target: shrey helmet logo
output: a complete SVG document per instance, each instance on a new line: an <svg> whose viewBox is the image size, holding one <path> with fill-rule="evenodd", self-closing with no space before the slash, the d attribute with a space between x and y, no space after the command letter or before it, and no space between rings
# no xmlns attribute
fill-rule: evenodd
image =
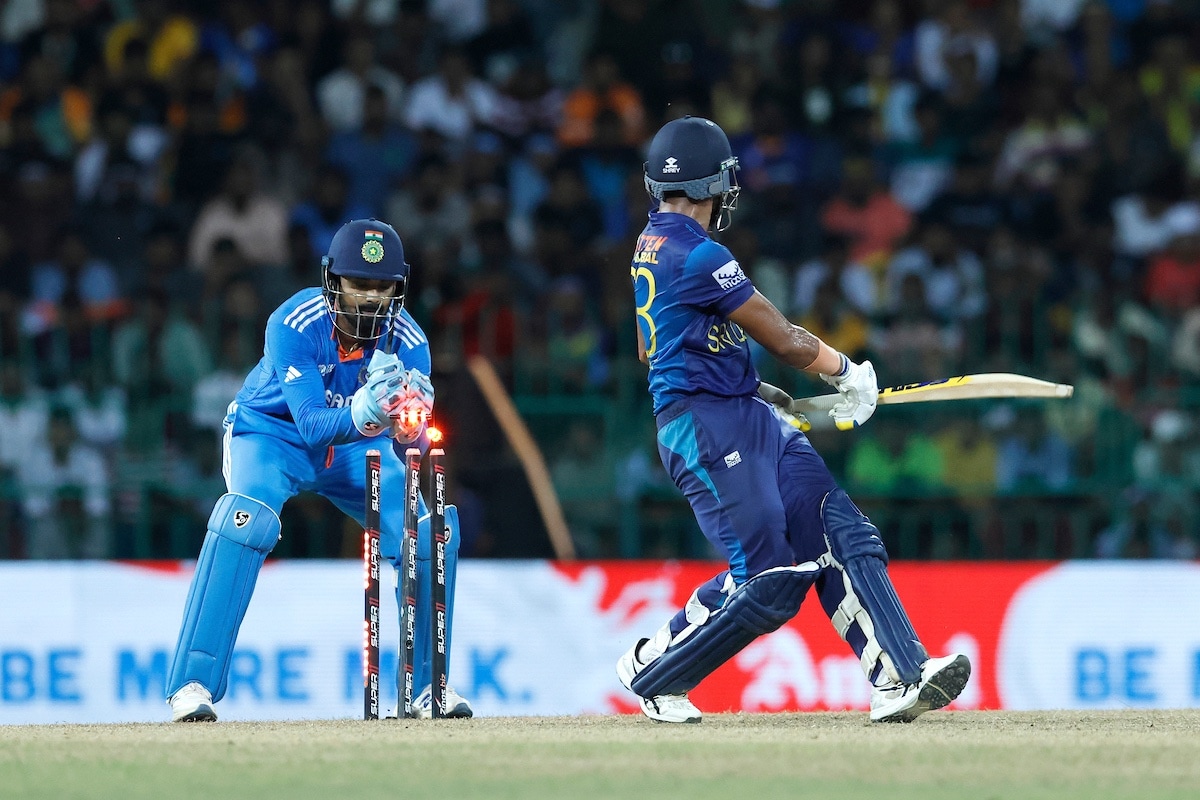
<svg viewBox="0 0 1200 800"><path fill-rule="evenodd" d="M361 249L361 254L364 260L372 264L380 262L384 258L383 237L382 232L371 230L364 231L365 240Z"/></svg>
<svg viewBox="0 0 1200 800"><path fill-rule="evenodd" d="M668 157L665 161L663 169L664 173L674 174L679 172L680 168L675 157Z"/></svg>
<svg viewBox="0 0 1200 800"><path fill-rule="evenodd" d="M251 516L249 512L243 511L237 511L234 515L234 519L235 527L240 528L244 527L249 521Z"/></svg>

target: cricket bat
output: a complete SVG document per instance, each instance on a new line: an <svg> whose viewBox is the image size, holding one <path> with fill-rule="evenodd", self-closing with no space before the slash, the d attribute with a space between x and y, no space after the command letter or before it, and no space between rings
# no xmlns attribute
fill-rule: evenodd
<svg viewBox="0 0 1200 800"><path fill-rule="evenodd" d="M879 389L878 405L991 398L1070 398L1075 388L1069 384L1060 384L1012 373L982 373L957 376L927 382L898 385ZM842 397L837 392L792 400L790 411L794 414L826 414Z"/></svg>

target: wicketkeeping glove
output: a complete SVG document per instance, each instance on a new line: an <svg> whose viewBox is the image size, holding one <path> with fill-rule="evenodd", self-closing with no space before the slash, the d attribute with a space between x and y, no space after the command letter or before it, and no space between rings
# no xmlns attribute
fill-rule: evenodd
<svg viewBox="0 0 1200 800"><path fill-rule="evenodd" d="M356 429L365 436L376 436L387 430L391 423L391 415L397 412L406 397L404 386L405 373L401 370L398 358L393 354L388 354L377 350L369 363L365 385L354 394L351 400L351 416Z"/></svg>
<svg viewBox="0 0 1200 800"><path fill-rule="evenodd" d="M402 398L395 412L391 414L391 436L400 442L405 443L415 440L420 434L432 415L434 403L434 389L428 376L414 368L403 373Z"/></svg>
<svg viewBox="0 0 1200 800"><path fill-rule="evenodd" d="M858 365L842 354L843 368L837 375L820 374L820 378L834 387L842 395L842 399L829 412L839 430L847 430L864 424L873 414L876 408L878 396L878 381L871 361L865 361Z"/></svg>

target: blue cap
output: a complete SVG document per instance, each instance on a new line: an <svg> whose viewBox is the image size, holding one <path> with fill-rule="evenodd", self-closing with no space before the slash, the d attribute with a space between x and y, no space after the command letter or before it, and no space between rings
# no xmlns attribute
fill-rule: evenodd
<svg viewBox="0 0 1200 800"><path fill-rule="evenodd" d="M410 265L405 261L404 250L400 237L391 225L373 218L353 220L343 225L334 235L324 260L329 272L334 275L376 280L404 281L409 273Z"/></svg>

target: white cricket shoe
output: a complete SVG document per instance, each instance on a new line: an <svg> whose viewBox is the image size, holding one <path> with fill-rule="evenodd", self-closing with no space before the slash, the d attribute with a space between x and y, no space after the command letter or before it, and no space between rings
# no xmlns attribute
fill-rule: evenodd
<svg viewBox="0 0 1200 800"><path fill-rule="evenodd" d="M217 720L217 715L214 709L211 692L198 682L190 682L178 690L168 701L173 713L173 722L211 722Z"/></svg>
<svg viewBox="0 0 1200 800"><path fill-rule="evenodd" d="M651 719L658 722L695 724L702 721L702 713L688 698L686 693L667 695L660 695L649 698L639 697L639 704L644 714ZM642 638L616 662L616 670L620 681L624 687L632 692L632 679L648 664L641 661L638 656L640 649L650 640Z"/></svg>
<svg viewBox="0 0 1200 800"><path fill-rule="evenodd" d="M446 710L445 717L454 719L459 718L468 719L473 717L473 710L468 701L462 697L451 687L446 686ZM415 719L432 719L432 694L431 687L427 685L424 689L413 701L413 708Z"/></svg>
<svg viewBox="0 0 1200 800"><path fill-rule="evenodd" d="M870 718L872 722L911 722L925 712L942 708L952 702L961 692L966 685L971 673L970 660L964 654L952 654L944 657L928 659L922 667L921 679L918 683L881 689L873 689L870 706Z"/></svg>

